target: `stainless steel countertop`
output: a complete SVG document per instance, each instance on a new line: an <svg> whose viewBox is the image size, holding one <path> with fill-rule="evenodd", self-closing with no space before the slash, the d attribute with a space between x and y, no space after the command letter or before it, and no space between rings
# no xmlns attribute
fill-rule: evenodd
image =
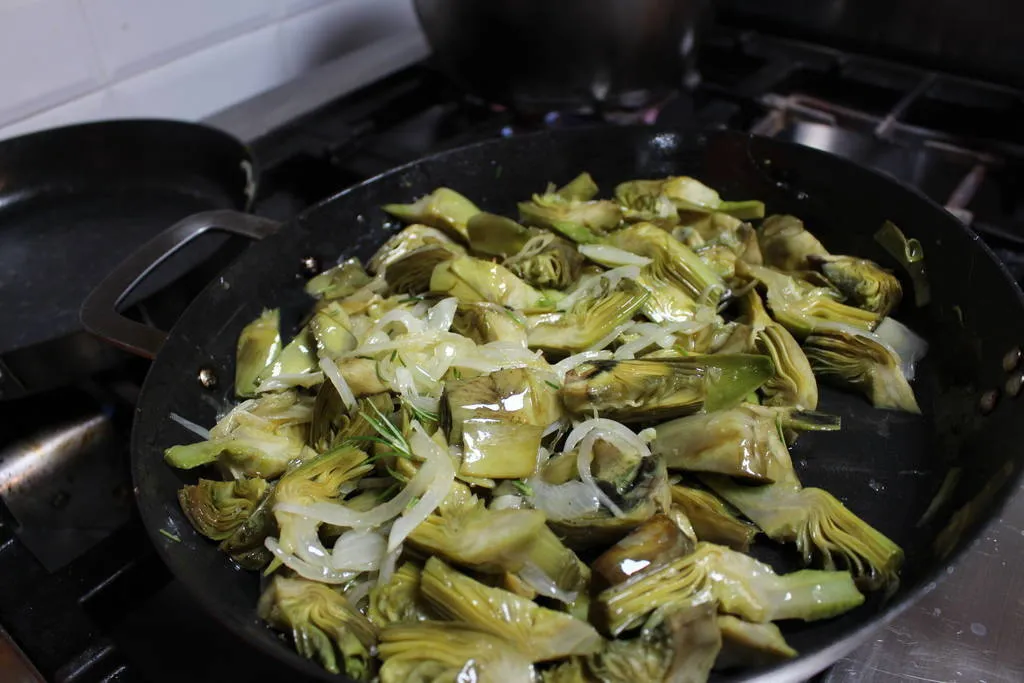
<svg viewBox="0 0 1024 683"><path fill-rule="evenodd" d="M1001 516L958 563L948 569L948 576L912 607L879 632L870 641L842 659L821 677L821 683L887 683L895 681L937 683L1021 683L1024 679L1024 574L1015 565L1024 559L1024 485ZM332 100L382 78L424 58L430 51L420 31L409 31L348 54L278 88L217 113L204 122L249 141Z"/></svg>
<svg viewBox="0 0 1024 683"><path fill-rule="evenodd" d="M1023 485L1001 515L956 565L947 568L948 576L919 601L873 637L871 641L841 660L822 677L822 683L885 683L896 681L939 683L1019 683L1024 680L1024 575L1019 566L1024 557L1024 489Z"/></svg>

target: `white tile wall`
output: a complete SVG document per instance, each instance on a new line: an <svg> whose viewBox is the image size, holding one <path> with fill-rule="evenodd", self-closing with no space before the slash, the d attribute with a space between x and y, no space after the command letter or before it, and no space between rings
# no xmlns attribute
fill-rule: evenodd
<svg viewBox="0 0 1024 683"><path fill-rule="evenodd" d="M0 139L48 127L95 119L146 116L197 119L265 90L333 58L416 24L411 0L0 0Z"/></svg>

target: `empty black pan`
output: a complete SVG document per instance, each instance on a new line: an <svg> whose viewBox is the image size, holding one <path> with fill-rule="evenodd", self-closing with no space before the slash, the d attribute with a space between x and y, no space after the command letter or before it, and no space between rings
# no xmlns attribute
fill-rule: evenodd
<svg viewBox="0 0 1024 683"><path fill-rule="evenodd" d="M794 459L806 484L825 487L907 550L901 589L887 603L875 594L860 608L832 621L783 626L789 641L802 655L771 670L737 672L719 680L795 681L806 678L846 654L930 588L1015 489L1023 457L1024 426L1015 397L998 395L1008 377L1003 358L1024 341L1024 301L1019 290L986 246L956 219L920 194L874 172L810 148L732 132L695 134L618 128L551 132L478 144L406 165L341 193L282 226L233 214L194 217L124 266L91 297L82 315L88 330L156 356L138 403L132 446L136 493L145 523L168 566L220 620L254 645L311 677L331 678L312 663L302 659L256 617L257 575L240 570L188 525L174 494L194 476L165 466L162 450L192 437L167 417L173 412L208 426L215 422L216 403L230 396L236 338L242 327L269 305L293 310L309 305L303 293L303 265L310 256L327 265L342 256L368 257L394 228L378 207L387 202L410 200L442 185L458 189L489 211L514 212L516 202L551 181L562 182L587 169L606 191L624 179L690 173L718 189L727 198L761 198L770 211L799 214L832 251L867 256L898 270L897 264L871 237L886 219L923 244L931 289L931 303L916 309L910 295L896 314L932 344L914 385L924 416L874 410L858 396L823 389L820 409L842 415L842 434L806 434L795 449ZM195 232L214 226L267 238L250 248L198 297L167 336L115 318L112 304L156 256ZM928 522L920 521L951 467L962 467L963 477ZM781 570L792 570L791 556L764 548L758 551ZM221 380L213 394L197 378ZM174 532L180 543L165 536L159 530Z"/></svg>
<svg viewBox="0 0 1024 683"><path fill-rule="evenodd" d="M52 387L97 372L119 361L119 353L82 331L78 313L87 294L117 265L167 226L197 212L214 209L247 209L255 186L251 154L244 144L223 132L194 123L158 120L119 120L76 125L39 132L0 142L0 398L10 398ZM164 273L169 277L182 274L180 267Z"/></svg>

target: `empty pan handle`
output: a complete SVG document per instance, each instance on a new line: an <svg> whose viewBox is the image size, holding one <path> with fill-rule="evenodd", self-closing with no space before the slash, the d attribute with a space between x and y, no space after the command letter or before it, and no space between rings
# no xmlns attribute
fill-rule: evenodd
<svg viewBox="0 0 1024 683"><path fill-rule="evenodd" d="M209 231L222 231L259 240L275 232L280 226L279 222L261 217L228 210L217 210L192 215L180 221L153 238L124 261L89 294L80 311L81 323L89 332L131 353L148 358L154 358L166 339L167 332L136 322L122 315L117 309L137 286L164 261L199 236Z"/></svg>

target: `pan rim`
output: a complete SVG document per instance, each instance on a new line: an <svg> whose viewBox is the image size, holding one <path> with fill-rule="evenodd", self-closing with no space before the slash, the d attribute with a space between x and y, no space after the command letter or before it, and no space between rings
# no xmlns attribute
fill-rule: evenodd
<svg viewBox="0 0 1024 683"><path fill-rule="evenodd" d="M571 128L540 131L507 138L490 139L441 151L395 167L325 198L288 221L280 232L287 233L287 226L299 223L322 207L381 179L399 175L428 162L440 161L490 147L498 149L512 141L535 141L547 138L598 135L603 131L629 131L614 133L628 139L633 135L650 139L666 135L684 139L691 144L702 145L713 136L747 141L748 150L752 141L782 149L799 148L800 154L824 160L829 164L841 164L857 172L871 175L908 193L948 221L952 221L962 233L979 247L982 254L996 265L1001 278L1010 286L1019 305L1024 309L1024 293L1005 265L975 232L918 189L890 175L818 149L741 131L598 124ZM819 673L864 643L868 638L938 587L951 571L963 562L971 545L969 541L963 543L944 560L921 574L918 586L880 607L870 620L823 647L767 668L728 676L730 682L759 683L799 682ZM145 527L160 557L198 602L227 628L256 648L283 663L322 680L339 681L348 679L330 673L286 646L270 648L249 640L235 621L224 618L223 611L206 601L207 595L195 582L182 580L173 568L176 563L159 531L159 524L146 518L145 506L139 503ZM1024 470L1019 469L1009 476L991 504L984 519L969 538L976 538L996 524L1011 498L1018 493L1024 478ZM136 454L140 451L142 436L136 428L152 373L148 373L141 392L131 436L132 472L137 500L140 490L137 479ZM189 306L182 318L187 318L193 307L198 305L216 283L212 281ZM224 270L244 261L248 254L244 253ZM174 335L177 324L168 333ZM161 359L159 353L153 366Z"/></svg>

